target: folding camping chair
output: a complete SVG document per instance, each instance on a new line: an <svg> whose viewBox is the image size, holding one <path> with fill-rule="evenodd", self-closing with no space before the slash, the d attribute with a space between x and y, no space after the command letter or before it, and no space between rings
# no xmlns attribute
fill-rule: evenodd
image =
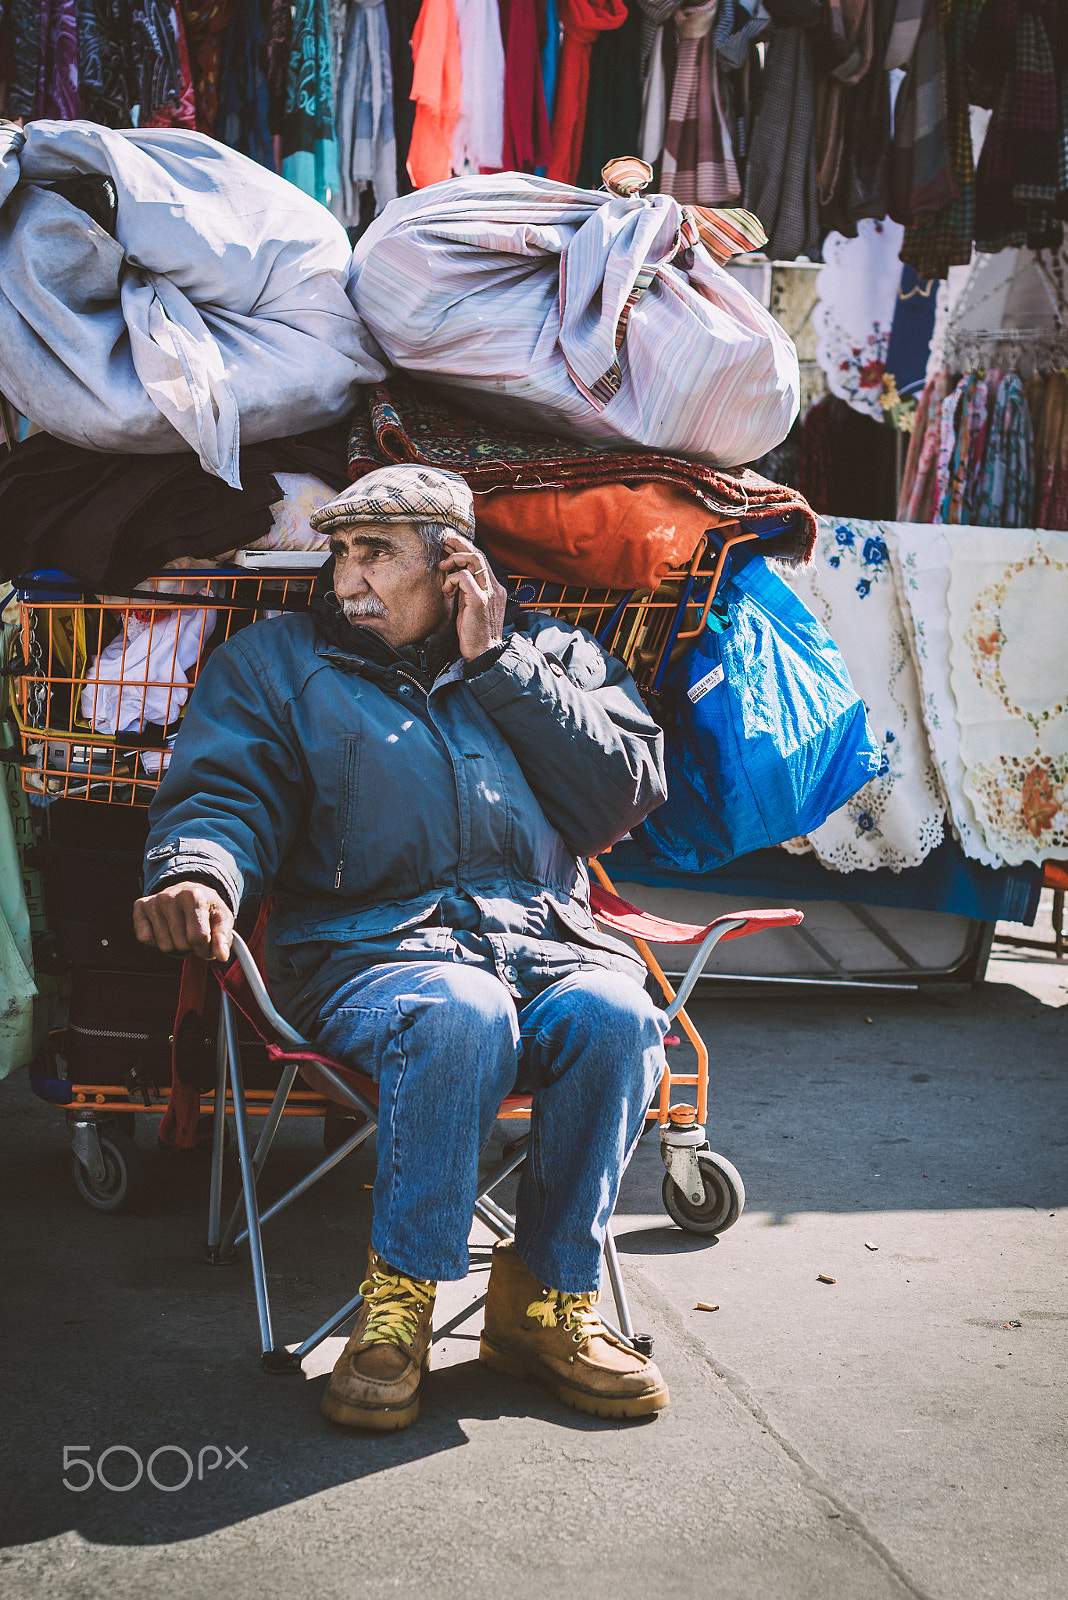
<svg viewBox="0 0 1068 1600"><path fill-rule="evenodd" d="M275 1344L268 1297L262 1237L262 1227L370 1137L377 1121L377 1088L371 1078L314 1049L275 1009L253 954L242 938L234 935L232 963L217 975L221 988L207 1250L208 1259L219 1264L232 1259L236 1248L248 1242L264 1367L270 1373L293 1373L307 1355L357 1313L363 1297L357 1293L293 1350ZM599 863L593 864L600 883L591 886L591 903L597 920L632 939L665 993L669 1021L677 1018L700 1047L697 1073L682 1076L665 1073L656 1118L669 1182L701 1221L713 1208L720 1232L737 1218L745 1198L740 1178L729 1162L709 1151L703 1126L707 1095L707 1051L682 1008L718 942L767 928L797 925L803 914L794 910L735 912L702 927L673 923L640 910L617 896ZM256 1185L299 1073L313 1092L303 1098L323 1109L332 1104L362 1114L367 1120L267 1209L260 1211ZM236 1014L240 1010L264 1040L269 1058L280 1067L280 1079L254 1151L251 1144ZM504 1161L479 1183L474 1213L499 1239L511 1236L515 1219L492 1198L492 1191L526 1159L529 1133L507 1148ZM603 1252L619 1325L614 1331L643 1354L651 1351L651 1338L635 1334L610 1223ZM242 1192L224 1233L222 1226L222 1182L228 1085L233 1107ZM700 945L676 995L648 948L648 942ZM699 1106L672 1106L670 1096L672 1083L696 1084ZM530 1111L531 1096L511 1096L500 1109L504 1117L526 1116ZM717 1185L725 1180L730 1194L725 1208ZM709 1200L710 1168L716 1175ZM690 1231L712 1232L706 1225Z"/></svg>

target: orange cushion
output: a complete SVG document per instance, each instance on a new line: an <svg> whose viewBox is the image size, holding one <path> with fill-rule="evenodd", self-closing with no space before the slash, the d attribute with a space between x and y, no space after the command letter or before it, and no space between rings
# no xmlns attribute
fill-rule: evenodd
<svg viewBox="0 0 1068 1600"><path fill-rule="evenodd" d="M513 573L559 582L591 584L607 588L655 588L670 570L688 564L705 530L733 521L704 508L688 490L667 483L649 482L631 486L621 483L578 489L502 489L474 496L477 530L489 550Z"/></svg>
<svg viewBox="0 0 1068 1600"><path fill-rule="evenodd" d="M1062 862L1046 861L1044 865L1044 873L1043 878L1044 886L1063 891L1068 889L1068 862Z"/></svg>

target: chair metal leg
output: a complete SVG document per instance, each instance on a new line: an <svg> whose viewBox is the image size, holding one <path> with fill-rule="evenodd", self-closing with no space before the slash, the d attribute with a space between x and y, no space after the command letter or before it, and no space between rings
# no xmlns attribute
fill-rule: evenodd
<svg viewBox="0 0 1068 1600"><path fill-rule="evenodd" d="M225 1036L233 1094L235 1122L245 1210L248 1223L250 1254L261 1343L261 1357L265 1365L270 1365L275 1354L265 1270L259 1226L259 1218L239 1046L232 1004L225 992L221 998L220 1024ZM288 1353L280 1352L285 1358L289 1361Z"/></svg>
<svg viewBox="0 0 1068 1600"><path fill-rule="evenodd" d="M222 1221L221 1217L227 1081L227 1053L225 1031L220 1024L218 1029L213 1121L212 1160L209 1187L209 1203L208 1234L205 1253L209 1261L218 1263Z"/></svg>
<svg viewBox="0 0 1068 1600"><path fill-rule="evenodd" d="M294 1064L285 1068L280 1079L266 1119L267 1124L261 1134L252 1157L253 1180L257 1181L275 1134L299 1068ZM245 1207L243 1191L233 1209L219 1248L220 1259L227 1261L231 1259L238 1240L238 1230ZM240 1050L234 1027L235 1049ZM246 1235L242 1233L239 1237L243 1240Z"/></svg>

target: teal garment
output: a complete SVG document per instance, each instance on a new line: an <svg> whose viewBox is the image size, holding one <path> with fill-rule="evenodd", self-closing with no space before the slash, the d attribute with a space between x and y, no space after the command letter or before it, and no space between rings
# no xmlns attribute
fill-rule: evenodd
<svg viewBox="0 0 1068 1600"><path fill-rule="evenodd" d="M639 126L641 114L641 10L636 0L628 0L627 20L619 28L600 33L592 49L582 153L576 183L580 187L596 190L602 187L601 169L613 158L637 154L639 147Z"/></svg>
<svg viewBox="0 0 1068 1600"><path fill-rule="evenodd" d="M996 527L1027 527L1031 525L1034 477L1032 424L1024 387L1018 375L1010 373L1002 379L997 393L975 494L974 523Z"/></svg>
<svg viewBox="0 0 1068 1600"><path fill-rule="evenodd" d="M30 920L6 784L4 784L0 812L0 1080L33 1058L36 1041L35 1015L38 990L34 980Z"/></svg>
<svg viewBox="0 0 1068 1600"><path fill-rule="evenodd" d="M560 46L560 27L557 0L546 0L545 14L546 38L541 54L541 60L545 99L550 119L552 118L558 55Z"/></svg>
<svg viewBox="0 0 1068 1600"><path fill-rule="evenodd" d="M340 173L333 107L333 78L328 0L298 0L294 17L285 114L282 133L282 176L324 204L340 189Z"/></svg>

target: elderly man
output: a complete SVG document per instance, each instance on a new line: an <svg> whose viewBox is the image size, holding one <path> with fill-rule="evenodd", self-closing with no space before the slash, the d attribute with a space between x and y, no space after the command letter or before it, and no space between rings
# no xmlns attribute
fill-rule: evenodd
<svg viewBox="0 0 1068 1600"><path fill-rule="evenodd" d="M202 674L152 812L144 897L134 909L137 937L163 951L226 959L236 913L271 893L266 976L279 1006L327 1052L374 1077L379 1095L374 1221L360 1317L323 1395L324 1415L350 1426L392 1431L415 1421L438 1281L465 1278L479 1154L504 1097L517 1086L533 1095L531 1144L518 1189L515 1240L494 1250L479 1356L498 1371L541 1379L564 1404L603 1417L632 1417L661 1409L668 1393L657 1367L607 1333L596 1310L603 1241L620 1182L663 1068L664 1017L647 997L633 952L595 927L581 857L606 848L665 798L661 736L624 669L585 633L543 615L511 616L503 589L475 544L472 494L460 477L425 467L386 467L371 473L312 517L332 538L310 610L256 623L215 652Z"/></svg>

